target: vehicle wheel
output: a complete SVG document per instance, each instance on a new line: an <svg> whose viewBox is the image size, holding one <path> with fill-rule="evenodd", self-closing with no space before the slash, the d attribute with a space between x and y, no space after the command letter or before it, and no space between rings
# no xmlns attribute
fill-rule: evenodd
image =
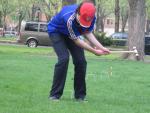
<svg viewBox="0 0 150 113"><path fill-rule="evenodd" d="M35 39L31 39L27 41L27 43L28 47L32 47L33 48L37 47L38 44L36 40Z"/></svg>

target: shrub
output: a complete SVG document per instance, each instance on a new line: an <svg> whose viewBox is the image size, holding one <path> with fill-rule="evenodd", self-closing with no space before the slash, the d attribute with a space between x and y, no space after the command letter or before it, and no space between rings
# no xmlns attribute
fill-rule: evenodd
<svg viewBox="0 0 150 113"><path fill-rule="evenodd" d="M100 33L96 32L95 34L94 32L95 36L100 43L105 46L111 46L113 42L112 41L110 37L107 37L105 33Z"/></svg>

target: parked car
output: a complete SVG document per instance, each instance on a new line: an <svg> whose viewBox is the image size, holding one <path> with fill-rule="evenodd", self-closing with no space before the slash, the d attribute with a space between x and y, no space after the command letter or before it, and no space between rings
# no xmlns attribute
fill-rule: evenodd
<svg viewBox="0 0 150 113"><path fill-rule="evenodd" d="M113 39L127 39L128 38L128 34L124 32L115 32L117 33L113 33L110 37Z"/></svg>
<svg viewBox="0 0 150 113"><path fill-rule="evenodd" d="M119 32L121 33L115 33L111 35L112 40L113 39L117 39L114 43L119 46L125 46L127 38L128 38L128 34L127 33L123 33ZM145 53L146 55L150 55L150 35L145 35ZM124 39L122 40L117 40L119 39Z"/></svg>
<svg viewBox="0 0 150 113"><path fill-rule="evenodd" d="M16 37L17 36L17 32L15 31L4 31L5 38L6 37Z"/></svg>
<svg viewBox="0 0 150 113"><path fill-rule="evenodd" d="M48 35L47 30L47 23L45 22L34 22L30 21L29 23L29 21L27 22L23 21L21 24L21 29L18 39L17 38L18 43L23 43L27 45L29 46L27 47L37 47L39 45L49 46L51 45L51 41Z"/></svg>
<svg viewBox="0 0 150 113"><path fill-rule="evenodd" d="M150 55L150 36L145 36L145 53L146 55Z"/></svg>

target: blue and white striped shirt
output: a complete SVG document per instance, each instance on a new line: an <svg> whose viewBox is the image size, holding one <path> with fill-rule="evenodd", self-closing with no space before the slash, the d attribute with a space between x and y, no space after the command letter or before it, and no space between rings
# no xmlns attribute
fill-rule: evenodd
<svg viewBox="0 0 150 113"><path fill-rule="evenodd" d="M48 33L59 32L63 34L67 35L72 39L76 39L80 37L82 35L86 33L92 32L93 31L96 18L94 18L92 23L90 27L88 28L83 27L79 26L78 25L78 24L75 18L76 14L75 15L76 10L78 7L78 5L74 4L76 5L71 5L63 7L61 11L53 17L51 21L48 24Z"/></svg>

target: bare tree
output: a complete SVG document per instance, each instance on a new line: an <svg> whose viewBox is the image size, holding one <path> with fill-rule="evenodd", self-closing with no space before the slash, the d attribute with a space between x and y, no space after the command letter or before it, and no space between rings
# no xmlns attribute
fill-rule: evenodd
<svg viewBox="0 0 150 113"><path fill-rule="evenodd" d="M134 47L132 46L136 46L137 49L139 53L139 57L136 59L139 60L143 61L144 59L144 40L145 24L145 0L128 0L129 4L129 32L128 45L128 49L130 50ZM135 59L135 56L130 54L129 56L129 53L126 57L126 58L131 59Z"/></svg>
<svg viewBox="0 0 150 113"><path fill-rule="evenodd" d="M119 0L115 0L115 32L119 32L119 23L120 17L120 13Z"/></svg>
<svg viewBox="0 0 150 113"><path fill-rule="evenodd" d="M120 15L121 21L122 25L121 23L122 27L121 25L121 31L124 32L125 32L125 29L128 18L129 10L129 6L127 2L128 1L121 1L120 4Z"/></svg>

